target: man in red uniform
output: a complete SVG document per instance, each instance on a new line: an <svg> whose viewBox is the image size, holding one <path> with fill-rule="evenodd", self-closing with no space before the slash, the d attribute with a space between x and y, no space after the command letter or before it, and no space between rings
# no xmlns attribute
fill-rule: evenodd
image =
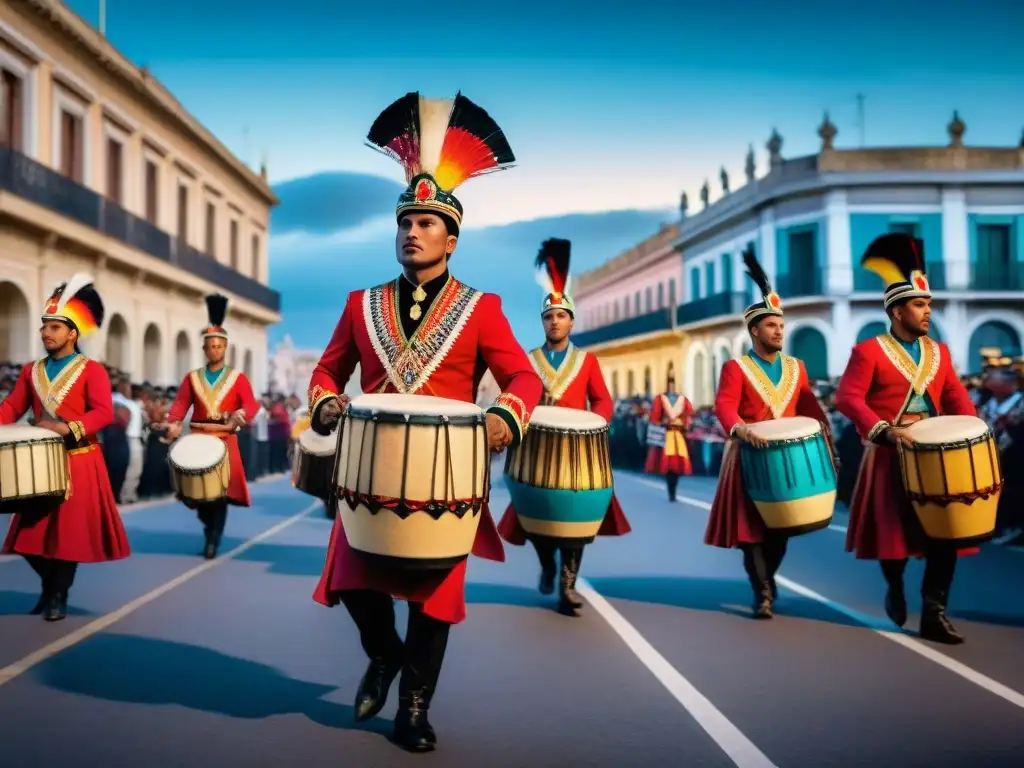
<svg viewBox="0 0 1024 768"><path fill-rule="evenodd" d="M541 315L547 343L530 351L530 358L544 385L543 405L585 410L589 410L610 422L613 415L614 403L605 383L597 358L571 344L570 335L574 321L574 303L568 292L571 243L567 240L549 239L542 244L536 263L543 271L539 273L546 291L542 304ZM585 542L528 535L520 524L514 507L510 502L499 525L499 534L510 544L522 546L529 537L535 548L541 565L540 592L545 595L553 593L556 572L555 551L559 551L561 559L560 586L558 610L563 615L576 617L583 604L575 590ZM598 535L620 536L628 533L631 529L614 493Z"/></svg>
<svg viewBox="0 0 1024 768"><path fill-rule="evenodd" d="M252 505L236 434L238 430L254 418L259 409L249 380L242 372L224 365L228 344L228 334L224 327L228 301L223 295L214 294L206 297L209 325L202 331L203 347L208 363L202 368L192 371L184 377L168 414L168 440L176 440L182 431L182 422L192 407L191 429L198 433L208 434L225 441L229 460L229 485L225 499L198 505L197 516L204 526L205 540L203 555L208 560L216 557L226 523L228 504L246 507Z"/></svg>
<svg viewBox="0 0 1024 768"><path fill-rule="evenodd" d="M447 263L456 247L464 209L450 191L466 179L507 166L515 159L499 125L482 109L460 94L453 100L428 100L413 92L395 102L379 116L369 132L369 143L401 162L409 188L400 195L397 207L396 255L402 271L397 279L376 287L350 293L338 325L310 380L309 404L312 428L323 435L333 430L348 399L342 393L356 365L360 364L362 392L430 395L473 403L482 374L489 368L502 392L485 416L489 448L497 451L520 440L541 393L541 383L514 337L498 296L473 289L450 276ZM465 561L438 575L418 575L370 562L349 546L339 514L331 534L325 567L313 599L328 606L343 602L357 626L369 664L356 696L356 720L370 719L383 708L391 683L401 670L398 711L394 724L393 740L408 751L425 752L436 748L436 735L426 715L438 680L451 625L465 620ZM485 505L472 553L498 562L505 559L500 540ZM393 597L409 602L409 621L404 645L396 632Z"/></svg>
<svg viewBox="0 0 1024 768"><path fill-rule="evenodd" d="M957 548L926 537L904 491L897 446L913 442L902 428L923 418L944 415L976 415L975 407L955 370L947 346L929 338L931 293L924 271L923 242L903 234L892 234L879 237L869 246L862 259L863 266L879 274L887 284L883 302L891 324L890 332L856 345L837 391L836 407L853 422L866 445L850 509L846 548L859 558L879 560L888 586L884 609L894 623L902 627L908 618L903 576L909 556L927 558L922 587L923 609L920 622L920 637L947 644L960 644L964 639L946 618L946 607L958 557ZM973 554L977 549L964 548L962 554Z"/></svg>
<svg viewBox="0 0 1024 768"><path fill-rule="evenodd" d="M62 436L69 455L69 480L66 498L54 502L39 500L11 502L15 509L2 552L22 555L41 578L43 593L31 613L52 622L66 618L68 597L79 563L115 561L131 555L97 435L114 421L110 379L102 365L85 357L78 349L78 341L100 328L104 314L103 304L88 275L76 274L68 283L59 285L47 302L42 319L41 338L48 357L24 367L10 396L0 404L0 425L13 425L31 408L37 426Z"/></svg>
<svg viewBox="0 0 1024 768"><path fill-rule="evenodd" d="M748 271L764 298L747 308L744 317L751 339L752 351L738 360L727 361L722 367L715 405L715 413L723 428L731 436L722 462L717 489L705 535L705 544L725 548L741 548L744 555L744 567L754 594L753 611L756 619L771 619L777 592L775 575L786 553L789 536L781 532L768 530L743 484L738 440L757 445L765 445L748 427L752 423L796 416L810 417L821 423L827 442L831 446L829 420L810 386L804 364L799 359L782 354L784 325L781 299L772 288L751 247L743 254Z"/></svg>
<svg viewBox="0 0 1024 768"><path fill-rule="evenodd" d="M675 379L674 374L670 372L667 377L667 390L654 400L649 417L649 425L662 427L664 431L663 445L650 445L644 472L651 474L660 474L666 477L669 500L675 501L679 475L692 475L692 466L686 441L686 434L694 414L693 406L686 397L676 392Z"/></svg>

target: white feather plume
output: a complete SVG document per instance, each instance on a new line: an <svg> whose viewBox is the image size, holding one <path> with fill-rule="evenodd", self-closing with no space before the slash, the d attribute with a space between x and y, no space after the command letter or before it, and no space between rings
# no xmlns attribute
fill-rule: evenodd
<svg viewBox="0 0 1024 768"><path fill-rule="evenodd" d="M436 171L439 164L442 147L454 104L454 99L427 99L420 95L419 108L419 131L420 163L422 171L433 175Z"/></svg>
<svg viewBox="0 0 1024 768"><path fill-rule="evenodd" d="M544 269L537 269L535 272L535 277L536 281L545 292L545 296L554 292L554 287L548 272Z"/></svg>

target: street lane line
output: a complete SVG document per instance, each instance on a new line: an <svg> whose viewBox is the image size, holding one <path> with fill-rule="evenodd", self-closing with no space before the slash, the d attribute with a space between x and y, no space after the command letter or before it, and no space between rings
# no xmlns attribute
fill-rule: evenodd
<svg viewBox="0 0 1024 768"><path fill-rule="evenodd" d="M598 593L586 579L578 578L576 589L579 593L621 638L633 653L729 757L738 768L778 768L738 728L664 658L606 599Z"/></svg>
<svg viewBox="0 0 1024 768"><path fill-rule="evenodd" d="M174 589L202 574L238 556L264 540L272 537L321 508L322 502L317 499L302 511L247 540L235 548L213 559L199 565L115 610L100 617L35 651L12 664L0 669L0 687L57 654L97 634Z"/></svg>
<svg viewBox="0 0 1024 768"><path fill-rule="evenodd" d="M1024 694L1017 691L981 673L902 631L892 629L890 622L856 611L782 575L776 575L776 582L795 593L824 605L834 611L844 615L883 637L937 664L1012 704L1024 709ZM701 500L677 496L678 501L700 509L709 510L711 505ZM661 486L642 478L630 477L636 482L661 488Z"/></svg>

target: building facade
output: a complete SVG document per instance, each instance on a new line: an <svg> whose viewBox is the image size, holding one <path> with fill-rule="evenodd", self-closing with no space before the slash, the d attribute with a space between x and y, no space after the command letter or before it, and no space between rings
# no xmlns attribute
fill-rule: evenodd
<svg viewBox="0 0 1024 768"><path fill-rule="evenodd" d="M934 295L931 335L949 345L956 366L964 373L978 371L993 347L1009 357L1019 356L1024 335L1024 145L992 148L964 146L965 123L954 114L946 147L838 149L833 146L837 130L827 118L819 128L822 145L817 155L783 160L781 136L774 132L768 143L769 171L756 179L752 151L747 164L747 184L732 192L723 171L723 194L711 204L708 184L701 190L703 209L691 216L683 195L679 233L673 244L685 295L673 318L673 328L684 336L680 351L683 389L698 404L712 403L722 363L749 349L740 313L754 298L754 288L742 264L741 252L751 244L787 308L786 351L803 359L813 380L833 379L842 373L854 344L884 331L888 324L881 306L882 280L860 267L860 257L873 238L892 231L906 232L924 240L927 271ZM587 310L612 298L603 295L588 297Z"/></svg>
<svg viewBox="0 0 1024 768"><path fill-rule="evenodd" d="M268 381L267 327L279 321L280 296L268 287L268 248L270 210L277 202L263 170L257 174L234 156L151 76L118 53L105 38L57 0L11 0L0 5L0 360L24 362L43 352L35 334L44 301L55 286L79 270L93 274L107 310L103 329L84 344L86 354L130 374L133 380L167 386L203 362L200 332L206 321L204 295L217 289L229 296L230 363L244 370L261 389Z"/></svg>
<svg viewBox="0 0 1024 768"><path fill-rule="evenodd" d="M671 372L682 386L680 373L685 334L677 328L674 319L684 290L678 252L674 246L680 231L678 223L665 226L655 235L597 268L581 274L573 280L571 290L577 310L572 341L598 356L608 387L614 398L656 394L664 389L666 377Z"/></svg>

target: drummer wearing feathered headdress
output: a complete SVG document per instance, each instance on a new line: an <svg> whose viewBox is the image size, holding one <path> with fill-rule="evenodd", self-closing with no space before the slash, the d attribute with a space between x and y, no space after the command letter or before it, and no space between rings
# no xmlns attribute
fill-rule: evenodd
<svg viewBox="0 0 1024 768"><path fill-rule="evenodd" d="M541 382L513 334L498 297L470 287L453 277L448 269L463 222L463 207L452 191L467 179L508 167L515 159L504 133L489 114L460 93L453 99L427 99L414 92L397 100L380 114L369 131L368 143L403 165L408 186L398 199L395 249L401 272L392 282L349 293L338 325L311 378L308 398L312 429L324 434L335 429L347 399L342 393L358 363L362 392L428 395L474 404L481 376L488 368L502 391L485 415L488 444L495 452L520 441L542 392ZM436 735L426 716L441 670L450 626L464 620L466 561L426 577L364 560L349 544L339 514L331 535L325 566L313 599L329 607L343 601L359 630L369 663L358 690L354 707L357 721L373 718L383 707L394 678L401 672L394 738L405 749L418 752L435 749ZM484 504L473 549L475 556L501 561L505 555L488 508ZM393 597L409 602L408 627L404 643L396 633Z"/></svg>
<svg viewBox="0 0 1024 768"><path fill-rule="evenodd" d="M206 297L209 324L202 330L203 350L208 362L204 367L189 372L182 381L168 415L168 439L175 441L182 431L182 423L191 407L192 411L190 426L193 432L209 434L226 442L229 465L229 485L226 497L217 501L199 504L196 510L198 518L204 526L204 558L211 559L216 556L226 523L229 505L248 507L251 501L237 438L237 430L247 425L258 413L260 405L254 396L251 384L245 373L224 364L229 342L225 325L228 303L227 296L212 294Z"/></svg>
<svg viewBox="0 0 1024 768"><path fill-rule="evenodd" d="M976 415L976 408L957 374L947 346L930 338L931 292L924 268L923 241L903 234L887 234L871 242L862 259L862 265L882 277L886 284L883 305L890 322L890 332L857 344L837 389L836 407L853 422L866 445L851 505L845 548L860 559L878 559L889 588L884 605L888 616L900 627L908 620L903 575L909 557L927 557L922 593L924 606L921 618L921 637L955 645L964 639L951 625L945 613L958 555L956 548L927 540L905 494L896 445L913 441L902 428L920 419L942 415ZM978 550L964 547L959 554L971 554Z"/></svg>
<svg viewBox="0 0 1024 768"><path fill-rule="evenodd" d="M753 423L796 416L810 417L820 422L827 438L829 431L829 420L812 390L804 364L800 359L783 354L784 324L782 300L773 289L751 246L742 254L748 273L761 292L762 299L745 309L744 317L753 350L737 360L726 361L722 367L715 402L715 414L730 438L721 466L718 485L705 535L705 543L717 547L743 549L744 567L754 594L753 609L755 618L771 619L777 594L775 575L786 553L788 536L779 531L768 530L744 486L741 470L739 440L763 447L764 443L748 426Z"/></svg>
<svg viewBox="0 0 1024 768"><path fill-rule="evenodd" d="M538 281L545 291L540 313L547 341L543 346L530 350L530 358L544 385L543 405L592 411L610 423L614 408L614 402L608 390L597 358L573 345L570 340L575 314L574 302L568 292L570 284L569 269L571 243L567 240L552 238L543 243L536 259ZM558 611L564 615L575 616L583 604L575 589L583 553L583 545L558 547L561 561ZM557 572L555 547L546 542L532 540L542 568L539 588L542 594L552 594ZM617 536L627 534L631 529L614 493L598 535ZM510 502L499 525L499 531L505 541L515 545L523 545L528 537Z"/></svg>
<svg viewBox="0 0 1024 768"><path fill-rule="evenodd" d="M104 366L81 353L78 342L99 329L104 318L104 306L90 276L76 273L67 283L59 285L46 303L40 333L47 357L24 367L10 396L0 404L0 425L14 425L30 409L38 426L62 436L67 450L70 479L64 501L55 503L26 499L23 508L13 515L2 553L22 555L41 578L42 594L32 613L52 622L66 618L69 591L74 581L79 563L105 562L127 558L131 553L98 439L99 432L114 422L111 383Z"/></svg>

